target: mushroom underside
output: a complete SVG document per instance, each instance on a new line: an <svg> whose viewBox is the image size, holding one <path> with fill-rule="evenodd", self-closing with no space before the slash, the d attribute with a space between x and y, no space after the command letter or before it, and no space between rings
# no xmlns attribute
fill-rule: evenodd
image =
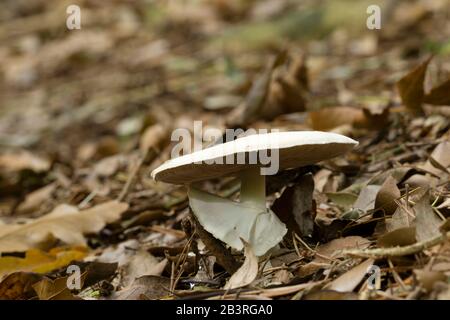
<svg viewBox="0 0 450 320"><path fill-rule="evenodd" d="M189 201L191 209L204 229L211 233L213 236L235 249L239 250L243 249L243 244L241 238L250 244L257 256L261 256L279 243L287 232L287 228L271 210L266 208L265 197L265 176L260 174L258 166L244 171L241 175L241 190L240 203L214 195L200 190L193 187L189 188Z"/></svg>

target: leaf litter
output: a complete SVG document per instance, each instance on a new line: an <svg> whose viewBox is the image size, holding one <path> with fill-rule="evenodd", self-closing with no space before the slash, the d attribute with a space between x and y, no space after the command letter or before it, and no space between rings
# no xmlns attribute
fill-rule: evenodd
<svg viewBox="0 0 450 320"><path fill-rule="evenodd" d="M449 21L444 17L445 0L399 2L385 8L387 21L379 32L368 31L363 20L357 28L345 1L322 2L282 0L274 4L235 0L177 3L134 1L118 5L114 2L98 6L95 1L79 1L84 14L90 17L78 32L59 32L62 8L53 1L35 0L29 9L24 2L9 2L0 13L0 71L3 75L0 84L0 299L333 299L450 299L450 227L450 98ZM194 119L223 134L225 128L262 128L286 130L321 130L344 134L360 142L357 148L344 156L303 168L281 172L267 179L267 204L289 228L282 242L263 256L257 258L247 243L242 250L227 248L204 229L191 216L186 188L154 182L148 173L170 157L175 143L171 139L172 130L185 127L194 135ZM233 177L204 182L202 186L208 191L235 200L240 186ZM81 268L81 288L71 290L66 286L69 265ZM323 22L313 22L302 14L305 6L313 13L324 16ZM378 276L376 291L368 285L371 274ZM203 138L198 136L182 143L187 147ZM380 267L378 275L368 271L374 266Z"/></svg>

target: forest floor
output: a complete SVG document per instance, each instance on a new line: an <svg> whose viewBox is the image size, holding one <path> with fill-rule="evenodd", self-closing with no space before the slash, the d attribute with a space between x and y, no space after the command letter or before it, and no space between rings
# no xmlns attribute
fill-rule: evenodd
<svg viewBox="0 0 450 320"><path fill-rule="evenodd" d="M14 0L1 2L0 22L0 299L239 299L450 299L450 7L447 0L381 1L212 0L208 1L120 1L80 0L81 30L66 29L67 7L75 1ZM194 129L194 121L202 121L202 126L222 130L230 127L328 131L342 134L359 141L358 147L343 156L311 166L281 172L267 181L268 205L288 226L288 233L278 247L259 259L250 251L229 250L235 263L244 265L231 275L218 260L216 249L206 246L192 220L185 187L152 181L150 172L168 159L176 142L169 139L176 128ZM222 178L203 183L204 189L236 200L240 185L235 178ZM366 25L368 5L377 2L382 9L381 29L369 30Z"/></svg>

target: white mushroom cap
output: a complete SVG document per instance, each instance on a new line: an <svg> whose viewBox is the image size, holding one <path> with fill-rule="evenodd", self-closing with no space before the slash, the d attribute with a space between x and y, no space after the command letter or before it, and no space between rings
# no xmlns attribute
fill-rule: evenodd
<svg viewBox="0 0 450 320"><path fill-rule="evenodd" d="M262 166L262 163L251 164L247 162L239 164L236 160L239 155L268 150L279 150L279 170L309 165L341 155L355 147L359 142L345 136L334 133L315 131L292 131L290 132L274 132L247 136L173 159L167 161L152 172L153 179L175 184L183 184L236 174L253 166ZM233 164L227 164L226 157L233 157Z"/></svg>

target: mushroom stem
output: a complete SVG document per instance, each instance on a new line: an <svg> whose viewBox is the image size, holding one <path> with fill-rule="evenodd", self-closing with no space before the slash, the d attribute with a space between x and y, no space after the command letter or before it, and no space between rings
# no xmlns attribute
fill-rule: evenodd
<svg viewBox="0 0 450 320"><path fill-rule="evenodd" d="M241 173L241 182L240 201L242 204L246 204L255 208L260 208L265 210L266 208L265 175L261 175L259 167L253 167L246 170Z"/></svg>

